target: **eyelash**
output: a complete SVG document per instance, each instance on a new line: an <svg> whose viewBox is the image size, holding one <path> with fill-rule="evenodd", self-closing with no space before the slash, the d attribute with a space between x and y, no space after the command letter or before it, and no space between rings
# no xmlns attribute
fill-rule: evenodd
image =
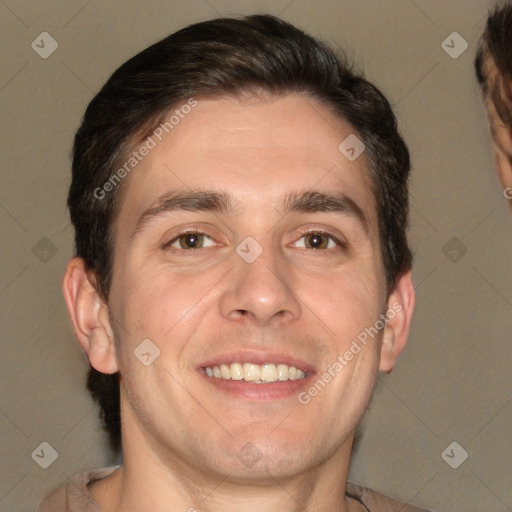
<svg viewBox="0 0 512 512"><path fill-rule="evenodd" d="M162 248L165 249L169 249L169 248L185 253L193 254L195 251L200 250L205 248L197 248L199 249L192 248L188 249L170 247L182 237L188 235L201 235L206 237L212 240L212 237L203 232L199 231L189 230L178 232L178 233L175 237L164 244ZM336 236L329 232L321 229L314 229L302 233L299 239L305 237L309 235L323 235L331 239L338 247L342 249L347 249L347 244L339 240ZM332 251L333 247L329 249L320 249L321 252ZM312 250L317 250L315 249L309 249Z"/></svg>

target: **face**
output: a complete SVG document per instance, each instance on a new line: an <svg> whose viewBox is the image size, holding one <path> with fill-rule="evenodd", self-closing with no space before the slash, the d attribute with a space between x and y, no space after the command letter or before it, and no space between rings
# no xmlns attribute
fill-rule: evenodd
<svg viewBox="0 0 512 512"><path fill-rule="evenodd" d="M512 137L510 128L501 121L496 113L492 103L489 107L490 118L493 135L493 149L495 164L501 184L504 190L505 197L512 200Z"/></svg>
<svg viewBox="0 0 512 512"><path fill-rule="evenodd" d="M128 177L115 227L114 267L109 305L116 342L116 368L120 370L124 449L140 454L152 452L159 461L203 470L207 474L242 480L250 475L285 477L350 451L353 431L369 400L379 367L382 331L354 347L354 340L376 325L392 299L387 297L378 233L376 207L364 153L351 162L337 148L354 131L312 99L291 95L272 99L203 99L161 140L153 135L155 145ZM145 365L133 354L144 354Z"/></svg>
<svg viewBox="0 0 512 512"><path fill-rule="evenodd" d="M494 104L489 97L485 100L492 132L494 160L500 181L504 190L504 194L507 199L512 199L512 135L511 128L503 123L496 111ZM488 61L486 65L487 80L493 84L497 79L497 70L492 61ZM509 204L512 206L512 200Z"/></svg>

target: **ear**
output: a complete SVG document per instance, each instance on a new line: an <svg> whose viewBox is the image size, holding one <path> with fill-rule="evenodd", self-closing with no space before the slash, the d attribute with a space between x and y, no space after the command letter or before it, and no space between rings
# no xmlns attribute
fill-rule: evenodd
<svg viewBox="0 0 512 512"><path fill-rule="evenodd" d="M67 307L76 336L91 365L101 373L110 374L118 372L118 367L115 352L113 332L110 323L108 312L108 307L101 299L85 268L84 260L74 257L69 262L63 280L62 289Z"/></svg>
<svg viewBox="0 0 512 512"><path fill-rule="evenodd" d="M388 298L386 315L387 321L384 328L381 348L380 371L391 372L398 357L405 347L408 338L412 316L415 304L415 291L412 283L411 272L407 270L399 279L394 290Z"/></svg>

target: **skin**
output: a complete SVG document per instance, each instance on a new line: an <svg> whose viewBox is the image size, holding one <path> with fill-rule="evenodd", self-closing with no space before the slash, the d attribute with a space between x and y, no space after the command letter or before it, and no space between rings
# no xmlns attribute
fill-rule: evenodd
<svg viewBox="0 0 512 512"><path fill-rule="evenodd" d="M485 104L487 110L492 137L492 144L495 166L502 187L505 198L509 200L509 205L512 209L512 132L511 127L507 125L501 120L489 95L484 98ZM490 84L494 84L498 78L498 72L496 67L492 58L488 57L484 66L486 77L486 81Z"/></svg>
<svg viewBox="0 0 512 512"><path fill-rule="evenodd" d="M409 271L400 278L394 291L387 297L379 243L376 208L364 154L352 162L339 153L338 144L354 131L313 99L293 94L277 98L215 99L197 98L199 104L146 156L128 178L115 228L115 259L109 304L102 303L78 258L70 260L62 287L78 340L93 366L104 373L120 372L124 466L113 475L90 485L92 494L105 512L150 510L253 511L363 511L355 501L344 497L355 427L367 407L378 371L390 371L406 343L415 299ZM295 396L269 401L233 397L221 391L197 371L197 365L213 356L240 348L285 352L312 365L319 376L350 348L352 341L394 304L402 309L308 405L301 405ZM130 236L140 215L165 191L194 189L225 191L239 201L235 212L174 211L149 221L143 230ZM343 192L359 205L367 221L366 229L356 216L338 212L283 212L283 198L290 192L309 191ZM210 236L192 255L177 242L163 248L183 228L193 228ZM133 354L134 349L148 337L162 353L150 366L144 366ZM264 252L252 263L245 262L234 249L248 236L255 238ZM327 230L346 244L344 249L325 238L323 248L313 249L305 230ZM248 468L236 455L249 442L259 450L260 459Z"/></svg>
<svg viewBox="0 0 512 512"><path fill-rule="evenodd" d="M493 139L492 145L495 164L499 179L504 191L504 194L507 199L512 199L512 137L510 128L503 123L499 118L492 103L488 100L488 109ZM512 201L510 201L508 206L512 207Z"/></svg>

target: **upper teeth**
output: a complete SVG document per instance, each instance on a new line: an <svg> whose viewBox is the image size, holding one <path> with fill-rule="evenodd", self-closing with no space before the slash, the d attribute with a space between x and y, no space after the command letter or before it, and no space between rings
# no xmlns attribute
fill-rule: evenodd
<svg viewBox="0 0 512 512"><path fill-rule="evenodd" d="M304 379L306 375L304 371L293 366L289 366L285 364L269 364L259 365L248 363L233 363L229 365L223 364L218 366L208 367L205 368L206 374L211 377L215 377L225 379L242 380L260 383L269 382Z"/></svg>

